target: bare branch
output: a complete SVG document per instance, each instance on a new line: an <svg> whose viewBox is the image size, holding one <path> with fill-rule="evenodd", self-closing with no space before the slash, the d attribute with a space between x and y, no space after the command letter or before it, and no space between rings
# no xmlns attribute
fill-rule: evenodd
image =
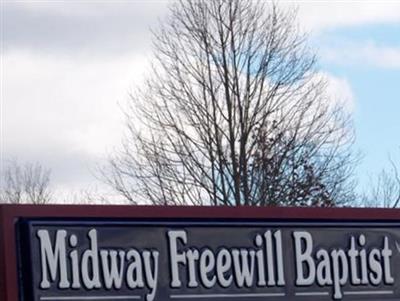
<svg viewBox="0 0 400 301"><path fill-rule="evenodd" d="M2 202L18 204L20 203L41 204L50 203L52 194L49 188L50 178L50 170L44 168L38 164L27 163L23 165L18 164L16 160L11 160L7 165L2 173L3 183L1 190L1 196Z"/></svg>
<svg viewBox="0 0 400 301"><path fill-rule="evenodd" d="M351 175L354 158L350 148L353 137L350 117L326 93L326 81L318 75L315 56L307 46L307 37L299 31L296 22L296 11L281 10L275 3L245 0L187 1L182 0L171 6L170 16L154 34L154 59L152 71L143 86L133 93L125 113L127 120L127 133L121 152L110 158L109 169L104 171L106 182L132 203L149 202L156 204L263 205L298 205L333 206L349 201L352 193Z"/></svg>

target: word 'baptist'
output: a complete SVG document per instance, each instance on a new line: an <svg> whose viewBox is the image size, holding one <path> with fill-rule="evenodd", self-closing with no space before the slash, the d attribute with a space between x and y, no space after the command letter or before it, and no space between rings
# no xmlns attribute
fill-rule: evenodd
<svg viewBox="0 0 400 301"><path fill-rule="evenodd" d="M333 249L329 252L325 249L321 248L317 250L313 250L313 240L311 234L307 232L294 232L293 235L295 242L297 276L295 284L298 286L308 286L316 283L320 286L333 286L333 299L342 299L342 294L341 287L345 285L349 282L354 286L371 284L375 286L384 282L384 284L394 284L394 279L391 274L391 268L390 259L393 253L389 246L389 239L385 236L384 238L383 249L374 248L367 252L365 248L366 240L364 235L360 235L358 239L358 243L361 248L360 250L356 248L355 237L351 235L350 242L350 247L348 251L339 248ZM301 243L305 244L304 249ZM306 275L306 270L308 270L308 275Z"/></svg>

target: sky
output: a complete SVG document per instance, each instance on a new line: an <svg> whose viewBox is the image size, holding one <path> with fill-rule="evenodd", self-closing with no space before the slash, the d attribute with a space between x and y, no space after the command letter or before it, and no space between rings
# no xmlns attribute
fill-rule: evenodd
<svg viewBox="0 0 400 301"><path fill-rule="evenodd" d="M11 159L21 162L37 162L51 170L51 185L60 200L68 197L84 189L109 193L108 188L97 178L97 169L105 163L108 155L118 148L124 131L124 118L121 109L128 99L129 91L143 79L152 56L150 28L156 28L168 12L168 1L72 0L67 1L53 0L10 1L1 0L1 113L0 135L1 151L1 169ZM297 5L299 10L298 24L310 34L309 43L318 53L320 70L330 81L329 92L346 101L346 109L353 113L356 138L354 149L362 154L362 159L356 171L360 190L369 184L369 178L388 165L389 154L400 159L400 1L321 1L276 1L283 6Z"/></svg>

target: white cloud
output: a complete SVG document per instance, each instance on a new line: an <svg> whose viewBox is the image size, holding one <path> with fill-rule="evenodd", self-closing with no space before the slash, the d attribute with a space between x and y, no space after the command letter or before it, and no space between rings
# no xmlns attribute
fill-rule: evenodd
<svg viewBox="0 0 400 301"><path fill-rule="evenodd" d="M283 0L282 2L287 5L294 5L299 7L299 21L302 27L315 33L319 33L323 31L340 27L344 27L371 24L400 23L400 1L394 0L370 1L366 0L340 1L287 1Z"/></svg>
<svg viewBox="0 0 400 301"><path fill-rule="evenodd" d="M337 37L333 40L329 38L329 32L335 29L342 28L350 28L356 26L376 25L387 24L400 24L400 1L396 0L387 0L377 1L361 0L344 1L340 0L332 1L313 1L309 0L291 1L282 0L283 4L291 6L297 6L299 9L299 23L301 27L310 32L316 36L324 36L319 54L320 54L323 60L334 63L350 65L359 65L391 69L396 69L400 68L400 45L379 45L373 40L375 37L371 35L371 40L356 43L353 41L347 41L341 40Z"/></svg>
<svg viewBox="0 0 400 301"><path fill-rule="evenodd" d="M286 6L294 6L299 8L298 20L300 27L311 33L315 36L324 36L323 44L319 53L324 61L348 65L353 64L359 64L381 68L396 69L400 68L400 45L377 45L372 36L370 41L362 42L357 44L353 41L333 40L329 40L329 32L335 29L342 28L350 28L356 26L376 25L387 24L400 24L400 1L396 0L386 0L378 1L360 0L344 1L340 0L332 1L313 1L309 0L291 1L283 0L279 2Z"/></svg>
<svg viewBox="0 0 400 301"><path fill-rule="evenodd" d="M343 77L339 77L322 71L319 75L326 80L327 84L326 92L330 99L334 100L336 103L340 105L349 113L354 112L356 104L356 100L349 80Z"/></svg>
<svg viewBox="0 0 400 301"><path fill-rule="evenodd" d="M130 56L91 60L73 60L56 57L45 57L27 52L14 52L4 55L3 78L2 151L5 157L15 157L23 161L37 161L53 170L52 176L56 186L67 183L72 186L83 187L92 180L90 169L103 161L107 151L119 144L123 128L123 117L118 104L126 101L130 85L140 78L141 73L146 70L146 60L141 56Z"/></svg>
<svg viewBox="0 0 400 301"><path fill-rule="evenodd" d="M321 55L324 60L338 64L355 65L355 64L360 65L391 69L400 69L400 47L380 46L373 42L364 42L363 44L347 43L341 44L340 47L322 48Z"/></svg>
<svg viewBox="0 0 400 301"><path fill-rule="evenodd" d="M158 18L166 13L167 2L139 1L74 1L29 1L13 2L7 1L2 8L2 28L4 48L5 52L24 49L46 55L51 54L67 56L78 56L86 55L91 56L118 55L148 50L151 42L149 28L158 26Z"/></svg>

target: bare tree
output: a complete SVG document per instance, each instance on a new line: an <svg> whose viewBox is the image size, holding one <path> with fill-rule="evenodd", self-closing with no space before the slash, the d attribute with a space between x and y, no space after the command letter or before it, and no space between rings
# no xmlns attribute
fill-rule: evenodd
<svg viewBox="0 0 400 301"><path fill-rule="evenodd" d="M362 205L368 207L375 207L396 208L400 206L400 172L398 167L393 159L389 155L390 169L384 169L377 175L375 179L372 179L368 189L360 199L362 200Z"/></svg>
<svg viewBox="0 0 400 301"><path fill-rule="evenodd" d="M89 187L75 191L69 191L69 193L61 199L63 200L62 203L67 204L95 205L108 205L112 203L114 204L118 202L111 202L113 195L111 195L107 192L101 191L95 186ZM119 202L121 204L123 202Z"/></svg>
<svg viewBox="0 0 400 301"><path fill-rule="evenodd" d="M1 201L5 203L11 203L18 204L22 203L39 204L44 204L50 202L51 198L51 193L49 188L50 176L50 170L44 168L39 164L27 163L23 165L18 164L14 159L7 164L2 172L2 181L0 197Z"/></svg>
<svg viewBox="0 0 400 301"><path fill-rule="evenodd" d="M260 205L300 205L333 206L349 201L352 190L350 178L352 172L353 158L350 148L353 136L350 119L339 104L326 94L326 80L317 72L315 56L307 45L307 37L298 30L295 10L282 10L274 3L265 1L229 0L201 1L180 1L171 6L170 16L154 34L154 63L144 85L133 92L126 112L128 132L121 151L110 159L110 168L104 172L107 183L132 203L148 201L155 204Z"/></svg>

